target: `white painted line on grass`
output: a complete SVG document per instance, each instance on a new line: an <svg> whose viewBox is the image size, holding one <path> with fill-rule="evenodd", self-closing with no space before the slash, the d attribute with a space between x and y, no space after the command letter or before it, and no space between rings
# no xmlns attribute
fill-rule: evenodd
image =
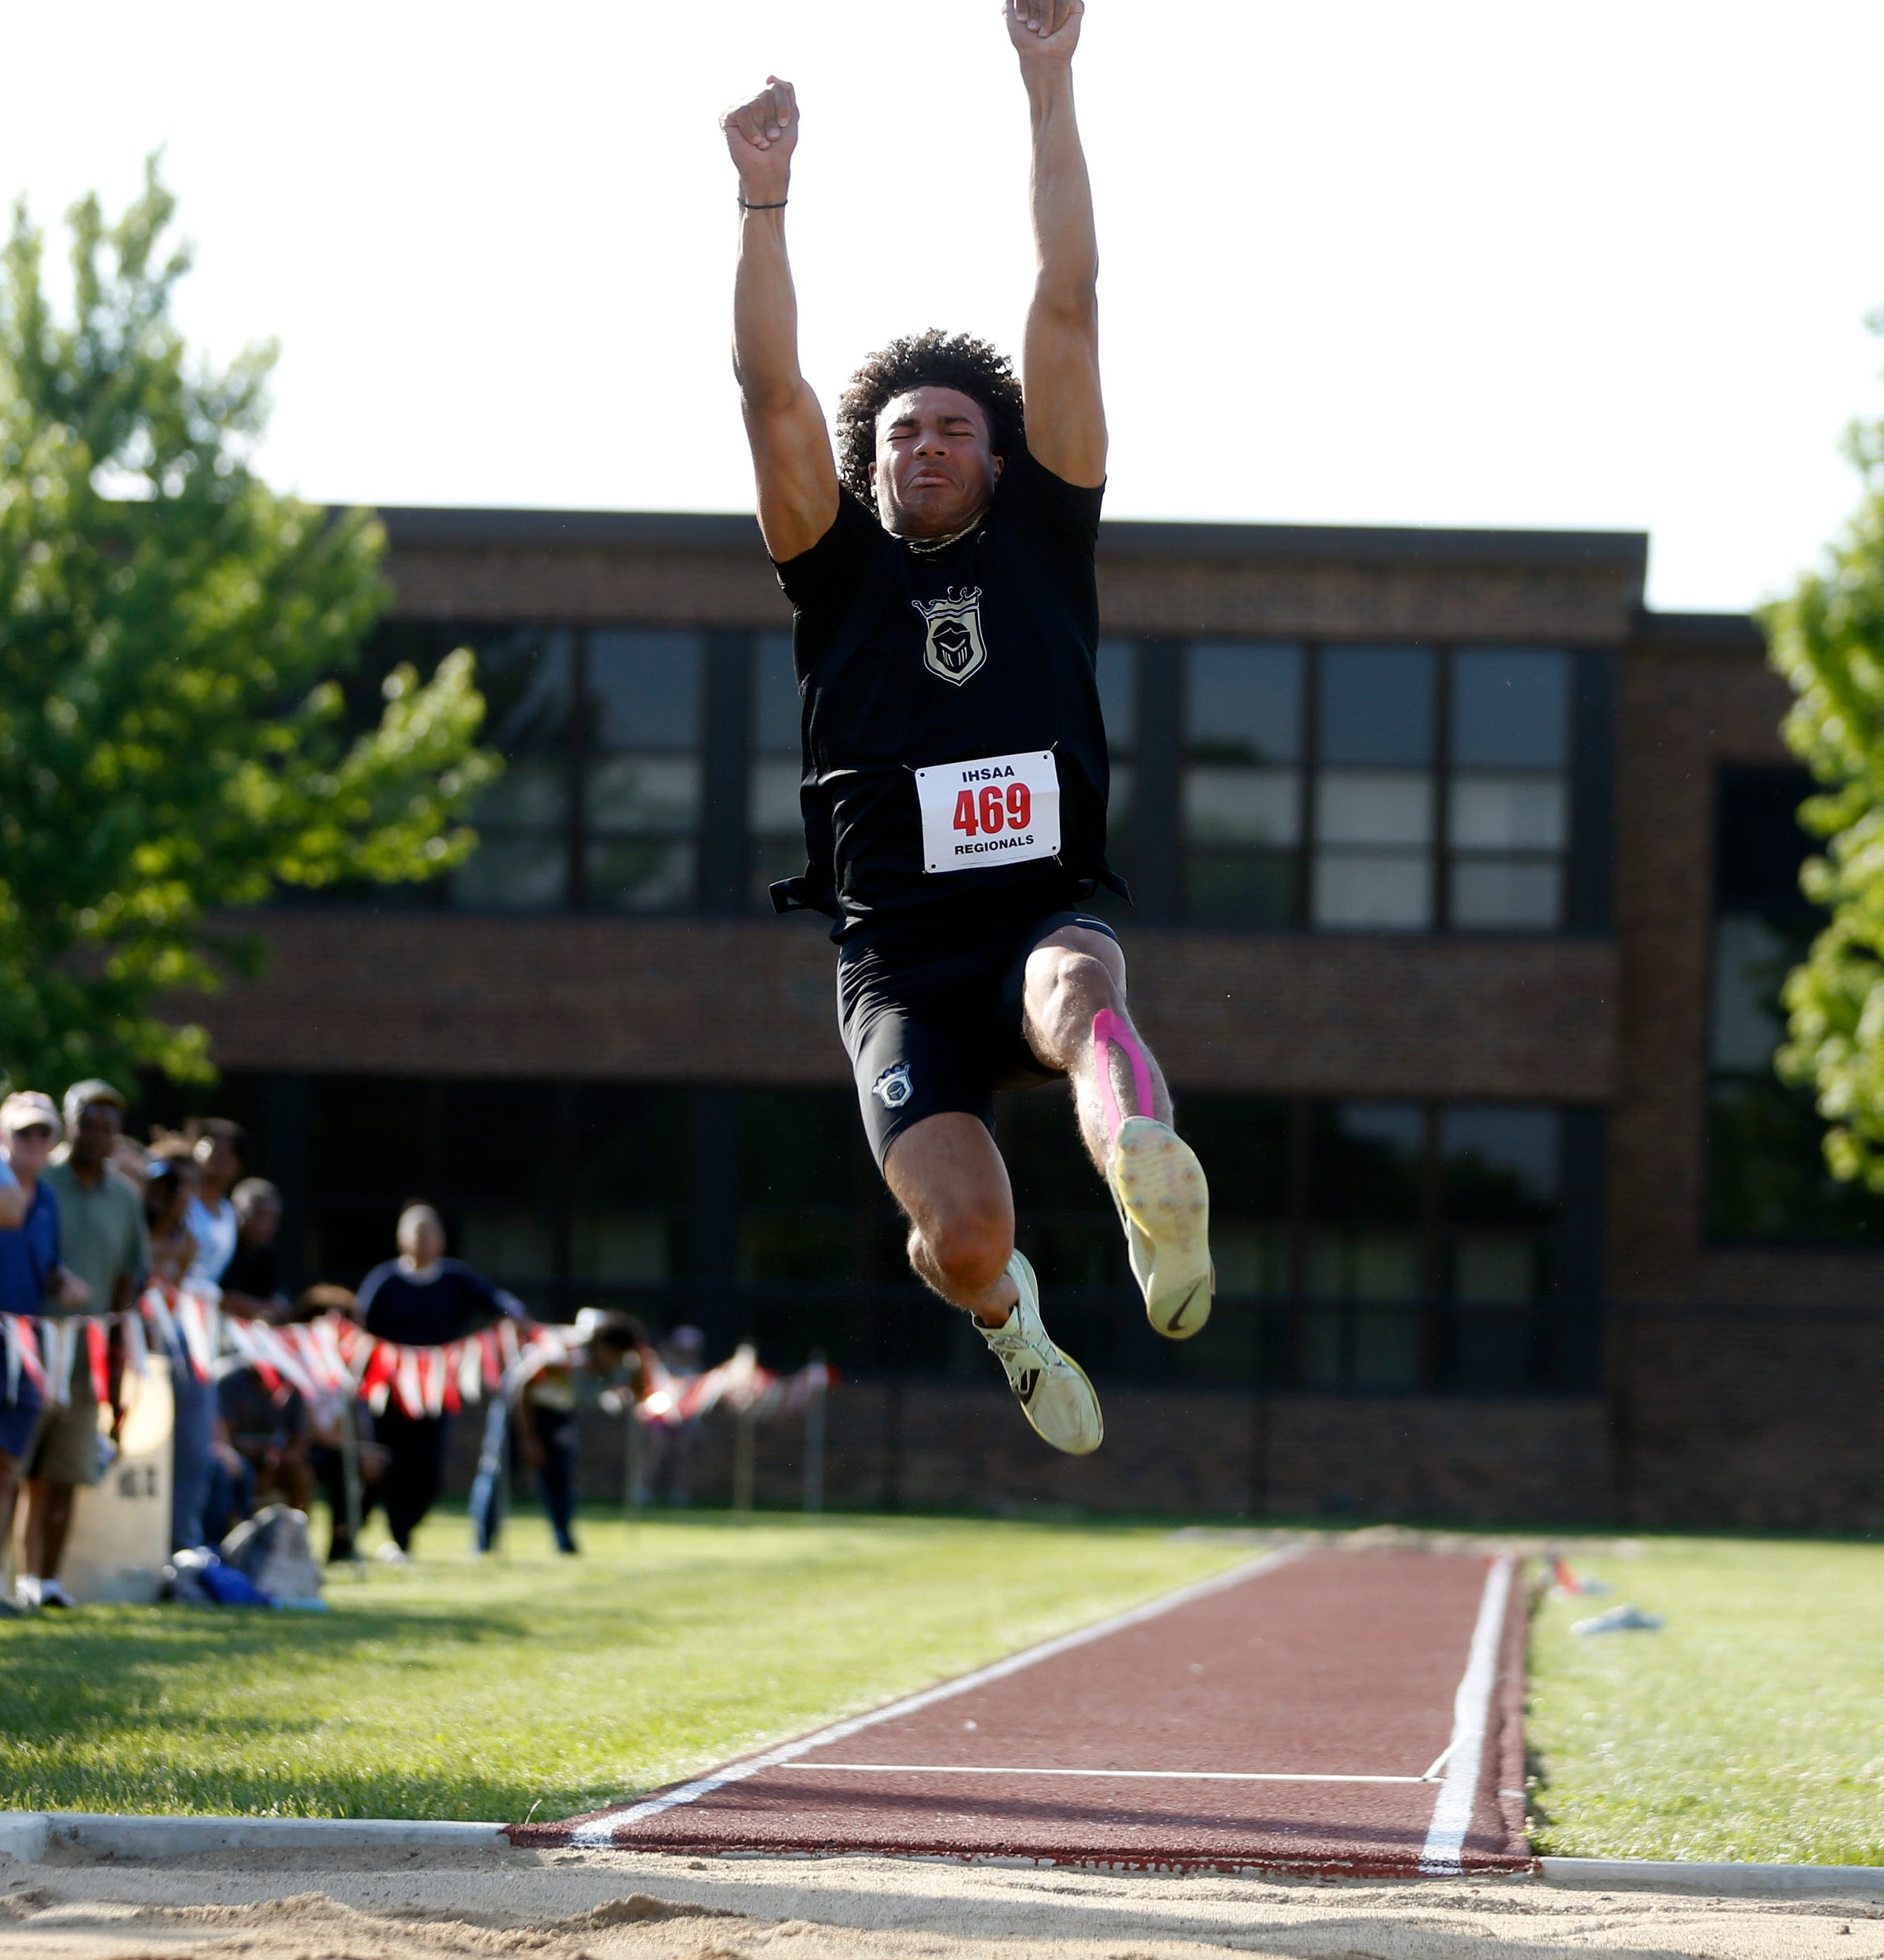
<svg viewBox="0 0 1884 1960"><path fill-rule="evenodd" d="M1419 1862L1421 1871L1434 1875L1456 1875L1462 1871L1462 1850L1472 1821L1509 1596L1515 1562L1510 1555L1495 1559L1488 1574L1471 1641L1466 1667L1455 1695L1453 1733L1444 1761L1447 1764Z"/></svg>
<svg viewBox="0 0 1884 1960"><path fill-rule="evenodd" d="M898 1764L841 1763L823 1760L798 1763L799 1770L895 1775L958 1775L993 1777L1057 1777L1271 1783L1416 1785L1429 1780L1422 1776L1302 1772L1254 1772Z"/></svg>
<svg viewBox="0 0 1884 1960"><path fill-rule="evenodd" d="M842 1721L617 1812L597 1817L574 1827L570 1841L575 1847L602 1847L615 1843L617 1831L675 1808L688 1805L733 1783L795 1761L813 1750L834 1745L868 1728L911 1714L939 1702L973 1691L1068 1652L1152 1620L1189 1604L1237 1586L1298 1557L1305 1548L1287 1546L1218 1576L1179 1590L1150 1603L1025 1650L984 1668L867 1714Z"/></svg>

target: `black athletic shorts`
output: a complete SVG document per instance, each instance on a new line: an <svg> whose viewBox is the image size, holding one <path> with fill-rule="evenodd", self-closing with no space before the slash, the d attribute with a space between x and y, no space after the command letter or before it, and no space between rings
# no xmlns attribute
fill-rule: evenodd
<svg viewBox="0 0 1884 1960"><path fill-rule="evenodd" d="M1065 927L1077 926L1117 939L1104 922L1075 909L1020 915L914 942L865 934L840 943L837 979L839 1026L851 1060L864 1122L880 1170L890 1145L903 1131L931 1115L959 1111L977 1117L992 1132L997 1089L1039 1086L1058 1079L1032 1055L1023 1032L1023 997L1026 958L1042 939Z"/></svg>

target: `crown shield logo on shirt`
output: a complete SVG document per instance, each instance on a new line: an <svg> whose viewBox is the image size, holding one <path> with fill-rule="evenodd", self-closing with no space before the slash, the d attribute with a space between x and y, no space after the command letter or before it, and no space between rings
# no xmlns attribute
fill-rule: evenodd
<svg viewBox="0 0 1884 1960"><path fill-rule="evenodd" d="M987 656L979 611L980 588L969 588L958 593L951 586L947 597L937 601L911 600L927 623L923 662L929 670L941 679L958 687L984 666Z"/></svg>

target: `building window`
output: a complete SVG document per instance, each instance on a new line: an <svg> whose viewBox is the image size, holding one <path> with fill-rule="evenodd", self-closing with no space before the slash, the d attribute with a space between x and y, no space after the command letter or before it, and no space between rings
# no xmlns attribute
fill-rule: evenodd
<svg viewBox="0 0 1884 1960"><path fill-rule="evenodd" d="M1184 1097L1180 1121L1210 1170L1223 1352L1247 1355L1238 1373L1309 1388L1401 1391L1572 1385L1563 1371L1586 1365L1555 1338L1554 1316L1588 1306L1561 1298L1566 1249L1573 1239L1594 1244L1598 1221L1567 1208L1564 1156L1571 1127L1561 1111L1540 1106ZM1586 1176L1580 1188L1594 1192L1601 1179Z"/></svg>
<svg viewBox="0 0 1884 1960"><path fill-rule="evenodd" d="M586 633L583 667L582 901L593 910L670 912L692 908L697 899L697 837L700 805L703 637L692 632L606 630Z"/></svg>
<svg viewBox="0 0 1884 1960"><path fill-rule="evenodd" d="M894 1208L877 1184L874 1166L861 1136L854 1093L847 1089L748 1089L740 1094L739 1203L736 1272L743 1282L837 1283L901 1277L894 1266L885 1273L882 1233L860 1228L864 1217L893 1224Z"/></svg>
<svg viewBox="0 0 1884 1960"><path fill-rule="evenodd" d="M751 744L748 794L751 899L757 910L770 911L769 888L773 882L797 876L805 868L805 841L799 798L801 771L801 707L789 632L755 635L750 714Z"/></svg>
<svg viewBox="0 0 1884 1960"><path fill-rule="evenodd" d="M1570 661L1562 652L1487 648L1460 650L1452 657L1448 863L1451 923L1467 929L1554 930L1564 922L1565 859L1569 841Z"/></svg>
<svg viewBox="0 0 1884 1960"><path fill-rule="evenodd" d="M1554 1290L1561 1180L1559 1126L1554 1111L1501 1105L1451 1104L1440 1110L1438 1139L1440 1290L1446 1298L1478 1304L1523 1302L1541 1298Z"/></svg>
<svg viewBox="0 0 1884 1960"><path fill-rule="evenodd" d="M549 1207L567 1216L559 1225L561 1276L578 1298L675 1279L683 1272L683 1221L690 1195L687 1162L677 1144L689 1131L686 1092L678 1087L588 1082L555 1092L565 1141Z"/></svg>
<svg viewBox="0 0 1884 1960"><path fill-rule="evenodd" d="M452 1247L553 1322L589 1305L629 1307L658 1327L697 1321L722 1353L736 1338L754 1338L769 1365L794 1366L817 1349L845 1370L964 1373L985 1381L986 1355L968 1321L923 1296L906 1267L903 1221L871 1160L849 1089L235 1075L216 1088L215 1101L249 1126L255 1169L280 1183L288 1203L283 1254L295 1284L319 1278L350 1285L388 1257L400 1206L420 1196L440 1207ZM1171 1344L1150 1330L1104 1185L1083 1156L1064 1089L1002 1094L996 1126L1013 1179L1021 1243L1040 1273L1055 1334L1090 1371L1130 1381L1398 1392L1587 1391L1597 1379L1591 1299L1601 1183L1601 1130L1594 1112L1527 1106L1180 1095L1181 1122L1210 1173L1218 1304L1207 1340Z"/></svg>
<svg viewBox="0 0 1884 1960"><path fill-rule="evenodd" d="M1437 827L1434 763L1437 659L1429 648L1365 646L1325 648L1319 658L1309 919L1316 926L1419 932L1434 924L1433 844Z"/></svg>
<svg viewBox="0 0 1884 1960"><path fill-rule="evenodd" d="M396 1254L392 1231L402 1204L420 1197L439 1207L453 1250L549 1319L569 1318L582 1304L637 1304L646 1290L680 1276L688 1185L687 1091L671 1086L333 1076L308 1079L305 1157L276 1137L272 1149L305 1162L304 1180L291 1194L305 1225L300 1260L308 1275L355 1286L367 1268Z"/></svg>
<svg viewBox="0 0 1884 1960"><path fill-rule="evenodd" d="M452 648L467 644L475 652L487 713L480 740L502 755L506 769L470 813L479 847L431 900L476 910L674 912L698 907L706 637L692 631L407 621L383 626L349 690L350 720L361 728L378 719L378 683L396 662L409 659L428 671Z"/></svg>
<svg viewBox="0 0 1884 1960"><path fill-rule="evenodd" d="M1307 1211L1305 1292L1319 1305L1305 1319L1301 1370L1306 1382L1387 1388L1417 1385L1420 1375L1421 1327L1417 1319L1391 1306L1418 1300L1426 1290L1422 1227L1426 1181L1422 1174L1428 1129L1424 1108L1412 1103L1349 1101L1317 1105L1311 1111L1311 1149ZM1357 1312L1334 1312L1334 1302L1366 1302Z"/></svg>
<svg viewBox="0 0 1884 1960"><path fill-rule="evenodd" d="M479 909L542 910L562 907L569 902L571 825L577 790L570 714L575 692L576 635L568 630L522 627L464 634L477 654L477 680L487 705L482 740L504 757L504 773L481 796L471 818L479 832L479 847L451 878L451 897L455 903Z"/></svg>
<svg viewBox="0 0 1884 1960"><path fill-rule="evenodd" d="M1191 917L1210 922L1281 925L1298 914L1298 852L1302 834L1301 748L1304 654L1295 645L1199 642L1191 647L1185 710L1185 765L1183 788L1188 899Z"/></svg>
<svg viewBox="0 0 1884 1960"><path fill-rule="evenodd" d="M1799 892L1798 872L1813 843L1798 825L1796 811L1815 787L1809 773L1799 768L1728 767L1718 780L1707 1133L1709 1236L1718 1241L1884 1245L1884 1198L1831 1177L1822 1154L1823 1126L1809 1091L1785 1086L1774 1073L1773 1055L1786 1033L1780 992L1788 972L1804 958L1824 918Z"/></svg>
<svg viewBox="0 0 1884 1960"><path fill-rule="evenodd" d="M1568 842L1571 656L1557 649L1435 648L1414 643L1304 647L1293 643L1196 641L1187 651L1183 798L1188 914L1201 922L1392 932L1557 930L1565 923L1564 867Z"/></svg>

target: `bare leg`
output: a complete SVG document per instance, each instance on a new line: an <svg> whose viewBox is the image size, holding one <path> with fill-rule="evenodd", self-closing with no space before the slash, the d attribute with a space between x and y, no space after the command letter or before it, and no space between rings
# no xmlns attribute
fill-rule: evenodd
<svg viewBox="0 0 1884 1960"><path fill-rule="evenodd" d="M15 1502L19 1484L16 1459L4 1451L0 1451L0 1575L3 1575L10 1555Z"/></svg>
<svg viewBox="0 0 1884 1960"><path fill-rule="evenodd" d="M1093 1033L1094 1016L1107 1009L1130 1025L1126 1005L1126 980L1123 951L1110 936L1081 928L1068 926L1042 941L1028 958L1024 979L1024 1027L1031 1049L1046 1066L1066 1072L1072 1083L1079 1133L1094 1165L1104 1173L1112 1148ZM1150 1071L1154 1107L1140 1110L1130 1059L1115 1044L1109 1056L1113 1095L1123 1115L1148 1115L1169 1124L1172 1104L1161 1070L1141 1036L1137 1040Z"/></svg>
<svg viewBox="0 0 1884 1960"><path fill-rule="evenodd" d="M1014 1219L1012 1193L1004 1163L985 1127L977 1119L964 1112L944 1112L917 1122L896 1139L885 1157L884 1172L889 1187L911 1223L907 1249L911 1267L931 1289L989 1327L1004 1325L1019 1293L1006 1268L1013 1251Z"/></svg>
<svg viewBox="0 0 1884 1960"><path fill-rule="evenodd" d="M68 1534L74 1502L74 1487L35 1478L27 1484L27 1564L31 1571L44 1580L57 1578Z"/></svg>

